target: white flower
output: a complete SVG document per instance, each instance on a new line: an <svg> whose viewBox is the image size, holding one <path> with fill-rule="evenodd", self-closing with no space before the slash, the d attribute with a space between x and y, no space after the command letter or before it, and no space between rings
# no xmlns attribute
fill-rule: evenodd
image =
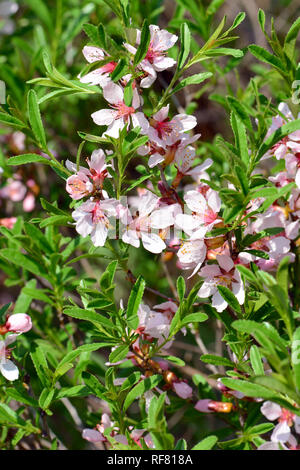
<svg viewBox="0 0 300 470"><path fill-rule="evenodd" d="M80 81L83 83L88 83L92 85L99 85L103 87L108 84L110 80L109 75L116 67L117 63L112 61L113 62L109 62L85 75L83 77L79 76ZM97 47L89 46L85 46L82 51L84 56L89 63L93 63L99 61L103 61L106 57L105 52L101 49Z"/></svg>
<svg viewBox="0 0 300 470"><path fill-rule="evenodd" d="M239 271L234 268L234 264L231 258L226 255L217 255L216 258L218 262L218 265L214 264L204 266L198 274L205 279L197 295L202 298L206 298L212 296L212 306L215 307L218 312L225 310L228 304L218 291L217 286L224 286L232 290L240 305L244 304L245 296L244 286Z"/></svg>
<svg viewBox="0 0 300 470"><path fill-rule="evenodd" d="M172 47L176 42L178 38L177 36L170 33L166 30L160 30L158 26L154 25L149 25L150 33L150 43L145 57L138 66L146 73L146 77L142 79L140 85L144 88L149 88L153 83L157 77L157 73L171 67L176 64L175 60L166 56L166 51ZM131 53L135 55L137 49L129 44L125 44L125 46ZM141 33L138 29L137 32L137 44L140 44Z"/></svg>
<svg viewBox="0 0 300 470"><path fill-rule="evenodd" d="M205 198L204 196L197 191L192 191L186 192L184 199L188 207L192 211L193 215L183 214L177 214L175 221L178 226L193 239L200 239L204 237L206 233L212 230L213 226L221 221L218 217L218 212L220 211L221 201L216 191L209 190Z"/></svg>
<svg viewBox="0 0 300 470"><path fill-rule="evenodd" d="M137 213L137 217L132 217L128 209L125 210L121 216L121 221L125 229L122 236L123 243L127 243L137 248L140 246L140 238L145 249L153 253L161 253L166 246L165 243L155 231L169 227L174 224L174 211L177 205L173 205L156 208L160 199L149 191L147 193L141 196L138 202Z"/></svg>
<svg viewBox="0 0 300 470"><path fill-rule="evenodd" d="M3 1L1 2L0 3L0 34L7 35L9 35L13 33L15 29L15 25L13 20L9 19L9 17L13 15L18 11L19 7L17 3L15 2L7 1Z"/></svg>
<svg viewBox="0 0 300 470"><path fill-rule="evenodd" d="M200 268L204 261L206 257L207 249L204 240L198 240L194 239L196 240L192 240L184 242L177 254L182 269L194 269L192 273L189 277L192 277Z"/></svg>
<svg viewBox="0 0 300 470"><path fill-rule="evenodd" d="M105 125L109 127L102 135L107 135L115 138L119 138L119 131L123 129L126 125L128 127L131 121L133 127L141 127L141 132L145 134L149 126L149 124L146 118L142 112L136 112L136 109L140 107L141 102L136 88L133 89L133 93L132 106L127 106L124 102L124 91L122 87L112 82L103 87L103 96L111 105L111 109L103 109L92 114L92 118L96 124L103 126Z"/></svg>
<svg viewBox="0 0 300 470"><path fill-rule="evenodd" d="M147 131L147 136L148 134L150 140L154 142L158 145L162 147L165 145L172 145L183 137L184 132L188 131L192 129L196 126L197 122L196 118L193 116L185 114L181 114L175 115L170 121L168 118L169 108L169 104L153 115L150 121L150 126Z"/></svg>
<svg viewBox="0 0 300 470"><path fill-rule="evenodd" d="M7 380L12 381L17 380L19 376L19 371L16 365L9 359L10 355L10 349L6 347L14 342L18 335L16 334L12 334L7 336L4 341L0 341L0 372Z"/></svg>
<svg viewBox="0 0 300 470"><path fill-rule="evenodd" d="M66 165L69 170L74 172L75 174L69 177L66 182L66 189L70 195L74 200L78 200L90 194L95 190L102 189L104 179L109 176L107 169L108 166L105 162L105 154L102 149L94 150L91 156L91 160L87 160L90 169L80 166L78 172L76 165L68 160L66 161Z"/></svg>
<svg viewBox="0 0 300 470"><path fill-rule="evenodd" d="M84 203L71 214L76 222L76 229L78 233L84 237L90 235L92 241L95 246L104 246L108 233L108 231L111 226L109 221L109 217L117 217L117 207L119 203L114 199L108 199L100 201L95 201L90 200Z"/></svg>
<svg viewBox="0 0 300 470"><path fill-rule="evenodd" d="M294 424L295 430L300 435L300 417L288 410L283 408L279 405L270 401L265 401L261 408L261 412L268 420L273 421L278 419L279 423L275 427L272 433L271 441L277 443L285 443L290 442L291 436L291 428Z"/></svg>

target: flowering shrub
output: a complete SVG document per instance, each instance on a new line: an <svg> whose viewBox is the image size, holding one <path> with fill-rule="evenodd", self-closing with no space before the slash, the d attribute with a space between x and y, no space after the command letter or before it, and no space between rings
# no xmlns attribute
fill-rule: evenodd
<svg viewBox="0 0 300 470"><path fill-rule="evenodd" d="M225 1L176 0L172 20L159 22L163 7L155 9L156 1L99 0L94 2L58 1L53 15L45 1L25 1L20 11L14 2L0 2L9 21L0 35L11 35L12 43L1 42L1 78L6 84L6 102L1 105L1 171L0 264L2 285L0 319L0 415L2 448L159 450L234 449L298 449L300 428L300 122L297 96L300 76L296 44L300 25L299 17L282 37L272 23L270 34L264 11L258 10L258 21L266 47L254 44L239 48L238 35L246 15L240 12L228 25L225 18L217 23L220 8L228 8ZM208 92L227 128L206 141L202 136L206 115L204 107L201 122L197 120L199 100ZM252 56L250 81L240 86L240 74L246 57Z"/></svg>

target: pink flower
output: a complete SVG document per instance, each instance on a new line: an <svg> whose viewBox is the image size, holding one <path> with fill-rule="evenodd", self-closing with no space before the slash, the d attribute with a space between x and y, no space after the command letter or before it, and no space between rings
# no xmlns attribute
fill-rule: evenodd
<svg viewBox="0 0 300 470"><path fill-rule="evenodd" d="M294 424L296 433L300 434L300 417L296 415L290 411L283 408L279 405L269 401L265 401L261 408L261 412L268 420L273 421L278 420L279 422L275 427L272 433L271 440L273 442L277 442L284 443L289 442L291 435L291 428Z"/></svg>
<svg viewBox="0 0 300 470"><path fill-rule="evenodd" d="M16 217L12 217L8 218L4 218L0 219L0 226L4 226L5 227L11 229L13 228L15 223L16 223L17 219Z"/></svg>
<svg viewBox="0 0 300 470"><path fill-rule="evenodd" d="M139 65L139 68L145 71L146 77L142 79L140 85L144 88L149 88L153 83L157 77L157 73L171 67L176 64L175 60L166 56L166 51L172 47L176 42L178 38L177 36L170 33L166 30L160 30L158 26L154 25L149 25L150 33L150 38L151 36L149 47L146 55ZM125 47L133 54L135 54L137 49L129 44L125 44ZM137 44L140 44L141 33L138 29L137 32Z"/></svg>
<svg viewBox="0 0 300 470"><path fill-rule="evenodd" d="M5 198L9 199L14 202L18 202L23 200L27 191L25 185L20 181L9 179L8 178L7 183L9 183L0 190L0 195Z"/></svg>
<svg viewBox="0 0 300 470"><path fill-rule="evenodd" d="M80 82L85 83L89 83L92 85L98 85L103 86L107 85L110 80L109 75L116 67L117 63L112 61L107 63L104 65L92 71L84 76L83 77L79 76ZM107 57L102 49L96 47L90 46L85 46L82 51L84 56L89 63L93 63L99 61L103 61Z"/></svg>
<svg viewBox="0 0 300 470"><path fill-rule="evenodd" d="M216 258L218 262L218 265L214 264L204 266L198 274L205 279L198 293L199 298L206 298L212 296L212 306L215 307L218 312L221 312L227 308L228 304L218 291L217 286L224 286L232 290L240 305L244 304L245 296L244 286L239 271L234 268L234 264L231 258L226 255L217 255Z"/></svg>
<svg viewBox="0 0 300 470"><path fill-rule="evenodd" d="M209 190L205 197L197 191L190 191L185 194L184 199L188 208L192 211L192 215L184 214L178 214L175 219L176 225L180 227L186 233L191 237L191 240L204 238L206 233L212 230L213 226L222 221L218 217L218 212L220 211L221 201L216 191Z"/></svg>
<svg viewBox="0 0 300 470"><path fill-rule="evenodd" d="M19 334L24 333L28 331L32 328L32 322L30 316L26 314L22 313L17 313L19 314L14 314L8 317L5 326L7 329L7 331L17 333Z"/></svg>
<svg viewBox="0 0 300 470"><path fill-rule="evenodd" d="M73 199L78 200L96 191L102 190L103 182L105 178L110 176L107 170L107 166L105 162L105 154L102 149L94 150L91 156L91 160L87 160L90 169L80 166L78 172L75 164L67 160L66 165L69 170L76 173L68 178L66 184L66 189Z"/></svg>
<svg viewBox="0 0 300 470"><path fill-rule="evenodd" d="M194 116L183 114L177 114L172 120L168 120L169 106L168 104L155 114L152 117L150 121L150 126L147 131L147 136L148 134L150 140L162 147L165 145L172 145L179 140L180 140L183 135L183 133L192 129L196 126L197 122L196 118Z"/></svg>
<svg viewBox="0 0 300 470"><path fill-rule="evenodd" d="M144 304L141 304L138 311L139 321L139 328L143 333L145 335L158 339L158 345L167 339L169 334L171 320L168 316L150 309L150 307Z"/></svg>
<svg viewBox="0 0 300 470"><path fill-rule="evenodd" d="M194 239L189 241L184 242L182 246L177 253L180 264L181 269L194 269L192 273L189 277L192 277L200 268L206 258L207 250L204 240L201 239L199 240Z"/></svg>
<svg viewBox="0 0 300 470"><path fill-rule="evenodd" d="M212 159L207 159L200 165L192 167L195 157L195 149L190 145L186 145L185 139L182 140L175 154L175 162L178 169L181 174L186 175L191 175L194 179L198 179L202 175L204 171L210 167L213 163Z"/></svg>
<svg viewBox="0 0 300 470"><path fill-rule="evenodd" d="M138 203L137 214L134 218L126 208L121 216L121 221L124 226L124 229L122 237L123 242L131 245L137 248L140 246L140 238L145 249L153 253L161 253L166 247L165 243L155 231L169 227L174 224L174 209L177 204L157 208L160 199L149 191L140 197Z"/></svg>
<svg viewBox="0 0 300 470"><path fill-rule="evenodd" d="M186 382L182 380L178 380L178 381L173 382L173 388L176 394L180 397L184 399L188 399L192 397L193 391L192 389Z"/></svg>
<svg viewBox="0 0 300 470"><path fill-rule="evenodd" d="M107 413L103 413L101 419L101 424L97 424L96 429L91 429L87 428L82 431L82 437L90 442L94 442L94 443L107 441L106 437L103 434L105 430L106 429L114 426L114 424L110 419L109 415Z"/></svg>
<svg viewBox="0 0 300 470"><path fill-rule="evenodd" d="M110 224L109 217L117 217L117 210L118 202L114 199L106 199L108 200L94 201L90 200L84 203L71 214L76 222L76 229L78 233L84 237L90 235L94 246L104 246L108 234L109 228L113 226Z"/></svg>
<svg viewBox="0 0 300 470"><path fill-rule="evenodd" d="M133 127L141 127L141 132L145 134L149 126L149 124L146 118L142 112L136 112L136 109L140 107L140 99L136 88L133 89L133 95L132 106L127 106L124 102L124 92L122 87L112 82L103 87L103 96L111 105L111 109L103 109L92 114L92 118L96 124L101 126L105 125L109 128L102 134L117 138L119 137L119 131L125 127L129 127L130 122L132 122Z"/></svg>
<svg viewBox="0 0 300 470"><path fill-rule="evenodd" d="M16 365L9 359L11 354L11 350L7 346L14 342L18 335L16 334L12 334L7 336L4 341L0 341L0 372L7 380L12 381L17 380L19 376L19 371Z"/></svg>
<svg viewBox="0 0 300 470"><path fill-rule="evenodd" d="M300 152L300 131L295 131L286 137L276 144L272 148L266 155L266 157L275 156L278 160L285 157L291 150L295 153ZM288 106L282 102L278 108L281 114L285 116L285 118L279 115L272 119L272 124L268 132L266 137L269 137L271 134L284 125L294 120L294 117Z"/></svg>

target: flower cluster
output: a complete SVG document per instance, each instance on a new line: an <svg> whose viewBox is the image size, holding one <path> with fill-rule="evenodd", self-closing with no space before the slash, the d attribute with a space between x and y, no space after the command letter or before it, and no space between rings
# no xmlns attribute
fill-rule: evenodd
<svg viewBox="0 0 300 470"><path fill-rule="evenodd" d="M12 350L8 346L16 341L17 338L20 334L28 332L32 327L31 317L26 314L18 313L19 314L14 314L8 317L3 325L0 325L0 334L2 337L5 336L3 340L0 340L0 372L7 380L12 381L17 380L19 376L19 371L17 367L10 359Z"/></svg>

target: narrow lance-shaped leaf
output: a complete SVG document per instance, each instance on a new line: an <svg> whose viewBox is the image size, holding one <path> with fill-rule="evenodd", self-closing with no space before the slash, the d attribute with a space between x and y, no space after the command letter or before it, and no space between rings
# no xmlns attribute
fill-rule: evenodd
<svg viewBox="0 0 300 470"><path fill-rule="evenodd" d="M128 302L127 311L127 315L126 313L128 323L131 328L136 329L138 325L138 314L137 316L138 309L142 299L145 287L145 282L143 278L139 277L136 282L131 291L130 296Z"/></svg>
<svg viewBox="0 0 300 470"><path fill-rule="evenodd" d="M134 57L133 66L136 67L145 57L147 53L150 42L150 32L149 25L147 20L145 20L142 27L140 43L137 49L136 53Z"/></svg>
<svg viewBox="0 0 300 470"><path fill-rule="evenodd" d="M217 286L219 292L224 299L233 310L239 313L241 313L241 308L235 296L232 292L231 290L224 286L219 286L221 285Z"/></svg>
<svg viewBox="0 0 300 470"><path fill-rule="evenodd" d="M47 146L45 133L40 113L37 96L34 90L29 90L27 102L29 121L35 137L36 139L41 145L44 150Z"/></svg>
<svg viewBox="0 0 300 470"><path fill-rule="evenodd" d="M180 70L184 64L189 54L190 50L191 36L190 31L186 23L181 24L180 35L181 47L180 52L178 58L177 69Z"/></svg>

